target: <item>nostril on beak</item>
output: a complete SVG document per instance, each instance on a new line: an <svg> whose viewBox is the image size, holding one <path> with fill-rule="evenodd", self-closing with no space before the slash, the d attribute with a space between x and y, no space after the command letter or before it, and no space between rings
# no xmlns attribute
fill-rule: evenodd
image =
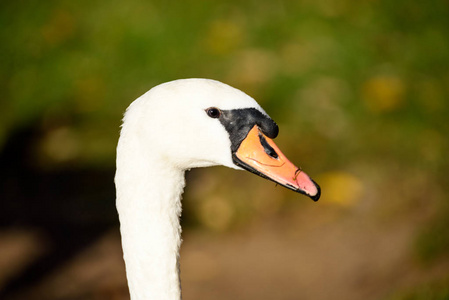
<svg viewBox="0 0 449 300"><path fill-rule="evenodd" d="M279 157L275 150L271 147L263 136L263 135L259 133L259 138L262 146L263 146L265 153L266 153L271 157L275 159L279 159L277 158Z"/></svg>

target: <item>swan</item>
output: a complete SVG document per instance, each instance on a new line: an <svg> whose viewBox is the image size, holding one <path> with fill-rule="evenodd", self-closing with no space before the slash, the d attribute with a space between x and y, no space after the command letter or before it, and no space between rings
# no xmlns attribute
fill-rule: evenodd
<svg viewBox="0 0 449 300"><path fill-rule="evenodd" d="M259 105L255 100L243 92L223 83L208 79L180 79L156 86L131 103L125 112L117 148L115 184L116 188L116 205L119 217L123 252L130 295L132 300L181 300L181 291L179 273L179 252L181 241L181 230L179 219L181 212L181 196L185 183L185 171L193 168L220 165L240 170L244 169L275 182L294 191L304 194L316 201L320 196L320 188L307 174L290 162L273 142L278 133L278 126Z"/></svg>

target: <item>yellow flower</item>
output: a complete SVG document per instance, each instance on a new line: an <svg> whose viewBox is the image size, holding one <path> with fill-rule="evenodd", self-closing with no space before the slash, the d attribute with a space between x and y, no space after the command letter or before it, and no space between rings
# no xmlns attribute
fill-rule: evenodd
<svg viewBox="0 0 449 300"><path fill-rule="evenodd" d="M346 207L354 206L359 202L363 192L364 187L362 181L355 176L349 173L341 171L334 171L323 174L317 178L322 190L322 201L328 203L334 203Z"/></svg>
<svg viewBox="0 0 449 300"><path fill-rule="evenodd" d="M393 111L399 108L403 105L405 92L406 88L403 82L400 78L391 76L377 76L368 80L363 84L362 91L362 98L367 106L372 112L379 113Z"/></svg>

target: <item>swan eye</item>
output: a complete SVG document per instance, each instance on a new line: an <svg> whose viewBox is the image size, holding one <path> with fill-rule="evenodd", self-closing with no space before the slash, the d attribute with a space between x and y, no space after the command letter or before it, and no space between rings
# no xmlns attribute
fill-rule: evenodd
<svg viewBox="0 0 449 300"><path fill-rule="evenodd" d="M206 111L209 117L214 118L219 118L221 114L221 112L218 108L212 107L207 109L206 110Z"/></svg>

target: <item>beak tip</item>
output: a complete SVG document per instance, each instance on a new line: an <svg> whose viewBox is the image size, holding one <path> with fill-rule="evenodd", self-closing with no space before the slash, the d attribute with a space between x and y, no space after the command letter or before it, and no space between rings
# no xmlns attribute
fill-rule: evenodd
<svg viewBox="0 0 449 300"><path fill-rule="evenodd" d="M316 194L312 196L313 195L309 195L310 198L315 202L317 202L319 199L321 195L321 189L319 185L314 181L312 179L312 181L314 184L317 190L317 193Z"/></svg>

